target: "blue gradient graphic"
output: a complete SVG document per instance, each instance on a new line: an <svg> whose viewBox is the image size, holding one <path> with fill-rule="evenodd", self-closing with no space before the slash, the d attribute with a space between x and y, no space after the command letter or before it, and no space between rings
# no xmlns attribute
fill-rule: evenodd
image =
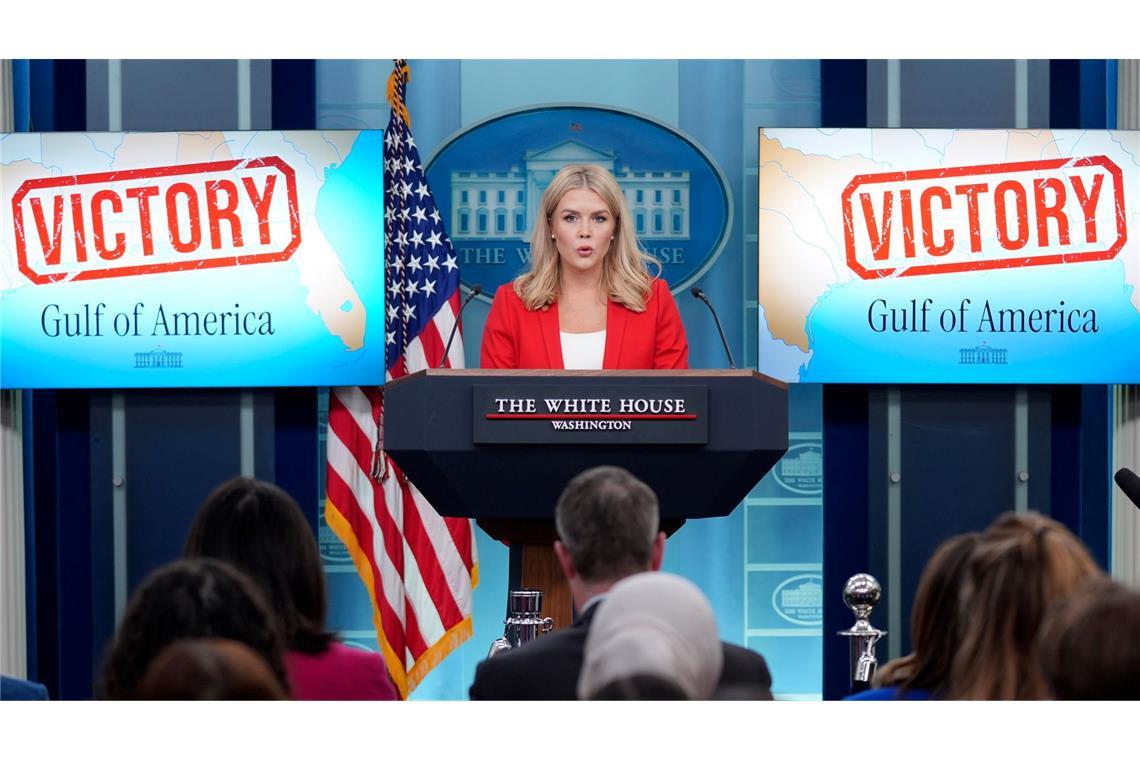
<svg viewBox="0 0 1140 760"><path fill-rule="evenodd" d="M0 385L7 388L92 388L331 385L377 383L383 376L383 253L381 132L361 131L343 161L326 168L315 211L319 225L366 310L364 347L351 352L308 304L309 290L302 282L296 256L285 262L38 286L26 283L3 293L3 353L0 357ZM269 313L274 334L165 335L159 320L160 307L170 326L175 312L254 314L245 321L259 327L262 314ZM53 332L52 315L93 313L103 303L98 336L93 319L80 321L81 335L52 337L44 332L43 314L48 309L47 332ZM180 368L136 368L136 355L156 351L180 355ZM117 335L115 318L126 333ZM234 321L226 317L228 334Z"/></svg>
<svg viewBox="0 0 1140 760"><path fill-rule="evenodd" d="M1124 264L1121 260L963 274L910 277L869 283L856 281L833 287L816 303L806 322L813 356L799 374L800 382L918 383L935 382L987 383L1130 383L1140 381L1140 314L1130 301L1133 288L1125 283ZM987 300L997 327L999 309L1095 311L1098 332L1056 332L1058 321L1053 319L1054 332L979 332ZM932 300L926 332L873 332L868 322L868 308L875 299L883 299L891 306L906 309L909 320L912 298L920 305L926 297ZM1008 364L961 364L959 350L983 345L1007 351ZM963 299L968 299L963 332L960 325L945 333L938 323L943 310L951 310L956 319ZM1076 318L1078 328L1087 320Z"/></svg>

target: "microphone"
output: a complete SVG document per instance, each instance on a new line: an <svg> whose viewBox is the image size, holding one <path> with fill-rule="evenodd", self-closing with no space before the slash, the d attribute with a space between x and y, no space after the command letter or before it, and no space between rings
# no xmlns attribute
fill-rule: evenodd
<svg viewBox="0 0 1140 760"><path fill-rule="evenodd" d="M719 334L731 369L736 369L736 367L724 332L718 316L707 295L698 287L693 286L690 291L691 295L705 303L712 313Z"/></svg>
<svg viewBox="0 0 1140 760"><path fill-rule="evenodd" d="M482 292L482 288L480 284L475 284L471 286L469 293L462 303L456 314L455 321L446 344L441 361L438 368L442 369L447 360L450 348L460 323L460 315L464 309L471 300Z"/></svg>
<svg viewBox="0 0 1140 760"><path fill-rule="evenodd" d="M1133 471L1127 468L1122 468L1114 474L1114 480L1130 501L1140 509L1140 477Z"/></svg>

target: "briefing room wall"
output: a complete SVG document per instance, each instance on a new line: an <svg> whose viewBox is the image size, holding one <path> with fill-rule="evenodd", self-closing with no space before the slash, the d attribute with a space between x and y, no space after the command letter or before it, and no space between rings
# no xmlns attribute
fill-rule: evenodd
<svg viewBox="0 0 1140 760"><path fill-rule="evenodd" d="M445 139L493 115L542 104L575 103L615 107L650 117L690 136L708 152L725 175L734 213L726 244L715 263L696 283L710 295L722 317L731 349L740 366L755 366L756 292L755 249L756 129L760 126L814 126L820 121L819 68L817 61L413 61L407 95L413 130L422 157L428 162ZM725 639L755 646L762 642L745 634L765 616L746 600L764 595L763 607L770 609L774 583L748 586L745 564L779 558L778 536L762 530L794 517L801 528L795 543L809 554L785 565L820 567L821 531L818 495L814 504L769 509L752 521L745 517L753 503L725 518L690 522L669 541L665 568L691 578L711 597ZM474 638L436 668L412 696L416 698L463 698L477 662L483 658L492 639L500 635L505 600L507 552L480 531L478 538L481 582L474 595ZM322 61L317 63L317 127L383 128L389 111L383 97L391 67L389 61ZM788 625L800 635L784 643L772 664L779 690L810 694L819 692L819 641L817 625ZM677 301L690 336L692 367L727 367L710 315L703 305L682 294ZM345 594L347 602L337 614L364 643L365 600L350 574L332 571L333 595ZM793 393L793 427L799 424L804 434L819 438L819 393L806 388ZM463 315L467 366L478 366L479 341L489 305L476 299ZM781 492L770 479L756 489L762 502Z"/></svg>
<svg viewBox="0 0 1140 760"><path fill-rule="evenodd" d="M733 200L733 226L724 252L699 283L716 301L735 355L743 366L756 364L755 196L756 127L818 125L821 97L817 61L616 61L612 62L414 61L409 96L413 128L426 160L448 136L494 113L544 102L587 102L618 106L653 117L690 135L711 154L725 174ZM761 583L750 585L750 565L815 565L815 556L797 564L764 538L786 535L776 529L817 525L818 517L792 517L811 505L787 505L761 513L755 500L773 498L771 478L728 518L690 523L670 543L667 567L692 577L712 596L726 638L740 642L749 628L769 628L763 619L751 619L762 605L767 615L773 607ZM126 129L170 128L159 93L174 84L186 100L175 109L193 128L237 126L236 62L122 61L120 67L122 114L119 127ZM963 67L957 62L903 61L900 67L902 124L927 123L933 110L978 126L1006 124L1012 110L1008 101L1015 64L1001 61ZM384 96L390 61L318 63L316 122L317 127L383 128L388 118ZM423 697L462 697L474 666L498 631L502 614L506 559L503 547L480 536L482 583L477 591L475 640L446 661L416 693ZM724 366L709 314L691 299L681 298L680 305L693 345L693 366ZM87 129L110 129L109 61L88 61ZM806 649L787 654L791 641L747 640L770 655L780 691L790 682L810 684L808 671L787 672L785 663L819 663ZM251 62L251 127L268 126L268 62ZM1035 125L1048 100L1048 63L1028 61L1028 122ZM818 416L818 389L793 388L793 433L810 434L812 408ZM868 122L885 124L885 88L878 73L886 62L869 61ZM475 367L486 305L476 301L465 317L468 364ZM364 595L352 572L335 581L358 599ZM365 644L372 638L368 617L349 630ZM795 541L811 548L811 540L797 529ZM90 424L101 429L107 424L101 411ZM271 478L273 473L258 465L257 474ZM807 686L797 686L794 693L809 693ZM338 625L345 609L334 610ZM236 416L237 395L229 402Z"/></svg>
<svg viewBox="0 0 1140 760"><path fill-rule="evenodd" d="M814 61L668 61L550 62L506 61L414 61L409 95L414 132L426 160L447 136L489 114L542 102L589 102L615 105L652 116L695 137L724 169L733 198L735 217L727 247L699 284L715 298L739 364L754 366L756 341L755 200L756 126L812 126L820 123L819 64ZM793 563L782 547L764 542L768 537L794 535L795 542L816 553L809 565L823 553L813 541L811 531L820 519L795 517L795 509L812 510L811 504L787 505L785 510L760 512L748 503L728 518L690 523L670 543L667 568L692 576L713 598L725 638L739 642L759 606L773 607L761 584L748 586L749 536L757 535L757 552L771 551L762 564ZM237 62L120 61L122 115L117 124L111 118L110 61L87 61L87 129L231 128L237 125ZM931 109L975 126L1007 126L1010 113L1008 77L1017 75L1012 61L965 66L949 61L901 61L901 124L929 124ZM388 110L384 98L390 61L340 61L317 64L317 127L384 128ZM415 693L420 698L460 698L490 639L499 634L506 574L506 554L501 546L480 535L481 583L476 592L476 634L473 641L443 663ZM770 656L778 691L808 693L820 657L810 657L788 641L748 640ZM689 298L679 302L693 345L693 366L724 366L709 314ZM1029 61L1028 66L1028 124L1038 125L1049 104L1049 63ZM250 64L252 128L269 127L269 61ZM792 432L818 430L819 388L792 388ZM92 497L92 521L105 526L108 502L105 454L93 446L90 452ZM869 61L868 123L886 125L885 61ZM83 402L83 434L106 435L109 393ZM468 365L475 367L486 305L476 301L465 317ZM362 588L352 573L344 573L344 591L363 598ZM156 400L175 415L182 404L172 392ZM238 393L223 402L226 420L237 419ZM357 633L365 643L373 639L367 615ZM273 437L273 422L260 423L256 435ZM768 498L771 477L749 499ZM255 473L272 479L274 471L258 462ZM183 101L175 106L165 102L172 87ZM102 643L84 638L85 648L98 650ZM181 114L186 121L170 122L163 114ZM94 630L110 625L106 619L89 623ZM93 590L96 604L110 591ZM323 447L314 466L323 473ZM132 432L127 439L142 442L147 437ZM336 608L333 621L340 625L343 610ZM162 425L147 415L146 425ZM107 558L92 558L102 568Z"/></svg>

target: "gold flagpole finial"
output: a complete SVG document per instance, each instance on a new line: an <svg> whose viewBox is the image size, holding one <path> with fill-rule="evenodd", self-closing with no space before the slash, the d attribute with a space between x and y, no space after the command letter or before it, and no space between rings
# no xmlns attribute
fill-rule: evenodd
<svg viewBox="0 0 1140 760"><path fill-rule="evenodd" d="M387 91L387 98L392 110L400 116L406 125L410 126L410 118L405 103L405 93L406 85L410 80L410 70L406 59L395 59L393 71L389 77Z"/></svg>

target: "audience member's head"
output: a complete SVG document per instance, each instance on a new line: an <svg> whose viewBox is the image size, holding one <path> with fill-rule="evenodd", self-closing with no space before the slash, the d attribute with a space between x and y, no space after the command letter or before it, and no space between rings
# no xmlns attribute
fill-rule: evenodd
<svg viewBox="0 0 1140 760"><path fill-rule="evenodd" d="M1040 661L1050 695L1061 700L1140 700L1140 594L1105 578L1098 578L1088 582L1063 602L1052 609L1047 617L1038 641Z"/></svg>
<svg viewBox="0 0 1140 760"><path fill-rule="evenodd" d="M232 640L209 638L205 639L182 639L167 646L153 661L142 678L137 691L137 698L145 700L283 700L289 697L267 663L247 645Z"/></svg>
<svg viewBox="0 0 1140 760"><path fill-rule="evenodd" d="M962 591L964 595L962 637L953 662L949 697L960 699L1039 699L1048 695L1038 661L1035 641L1043 618L1050 606L1065 599L1084 581L1101 573L1086 548L1060 523L1036 513L1018 514L1007 513L998 518L983 534L971 558Z"/></svg>
<svg viewBox="0 0 1140 760"><path fill-rule="evenodd" d="M723 652L711 606L701 591L688 580L668 573L646 572L625 579L614 585L595 615L587 635L583 663L578 682L578 696L582 699L621 698L644 699L708 699L712 697L723 667Z"/></svg>
<svg viewBox="0 0 1140 760"><path fill-rule="evenodd" d="M192 638L227 638L246 644L268 664L282 689L288 692L283 643L275 620L256 585L243 574L222 562L204 559L178 561L158 569L146 579L131 597L105 661L97 689L98 696L107 699L135 699L140 681L156 656L171 642Z"/></svg>
<svg viewBox="0 0 1140 760"><path fill-rule="evenodd" d="M559 540L555 544L555 552L570 585L575 600L580 606L592 596L605 590L615 582L632 574L659 569L664 552L664 534L659 532L658 504L656 496L650 488L627 471L619 467L603 466L584 471L570 481L559 498L555 512L555 523Z"/></svg>
<svg viewBox="0 0 1140 760"><path fill-rule="evenodd" d="M979 533L969 533L952 537L939 546L928 562L919 581L912 608L911 629L912 653L888 663L879 671L877 681L884 686L898 686L901 695L912 688L935 693L943 692L948 688L953 657L960 644L960 594L969 560L979 540Z"/></svg>
<svg viewBox="0 0 1140 760"><path fill-rule="evenodd" d="M218 486L203 502L191 527L184 553L186 557L208 557L223 560L237 567L258 583L279 621L288 649L314 654L324 652L334 635L326 630L327 601L324 575L313 531L295 501L283 490L272 484L238 476Z"/></svg>

